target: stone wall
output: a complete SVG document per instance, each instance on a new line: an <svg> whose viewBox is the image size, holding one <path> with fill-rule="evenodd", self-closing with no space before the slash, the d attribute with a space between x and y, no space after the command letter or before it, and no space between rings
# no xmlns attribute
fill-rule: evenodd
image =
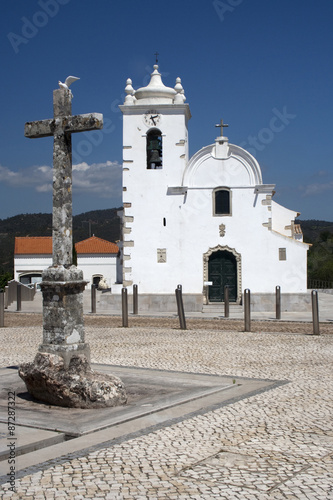
<svg viewBox="0 0 333 500"><path fill-rule="evenodd" d="M310 292L306 293L281 293L281 312L306 312L311 311L311 296ZM275 311L276 303L275 293L269 294L251 293L251 311L264 312L268 312Z"/></svg>

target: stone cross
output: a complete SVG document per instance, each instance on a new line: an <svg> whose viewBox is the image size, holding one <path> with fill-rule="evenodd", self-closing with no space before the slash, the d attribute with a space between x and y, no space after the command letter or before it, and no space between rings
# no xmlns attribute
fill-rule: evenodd
<svg viewBox="0 0 333 500"><path fill-rule="evenodd" d="M220 124L216 124L215 127L219 127L221 130L221 137L223 137L223 129L224 127L228 127L229 126L228 124L224 124L222 119L221 118Z"/></svg>
<svg viewBox="0 0 333 500"><path fill-rule="evenodd" d="M102 129L103 119L102 114L93 114L71 116L71 101L72 95L68 87L53 91L54 119L25 123L25 137L36 138L50 136L54 136L53 163L53 265L43 271L41 286L43 297L43 342L40 346L33 362L20 365L19 376L23 379L30 394L44 402L61 406L83 408L97 408L125 404L127 399L125 388L121 380L116 377L96 372L90 368L90 353L89 344L85 342L83 315L83 292L87 282L83 280L83 273L72 263L72 166L71 133Z"/></svg>
<svg viewBox="0 0 333 500"><path fill-rule="evenodd" d="M90 354L89 346L85 341L85 337L83 317L83 291L87 282L83 280L83 273L73 265L72 214L72 160L71 137L72 133L101 129L103 125L103 114L94 113L82 115L71 115L71 103L72 95L70 89L61 88L53 91L54 118L40 121L29 122L25 124L25 136L29 138L54 136L53 159L53 265L43 271L41 286L43 297L43 343L39 346L39 351L62 356L67 367L73 355L84 354L89 360Z"/></svg>
<svg viewBox="0 0 333 500"><path fill-rule="evenodd" d="M72 116L71 107L72 94L70 90L62 88L53 91L53 100L54 118L40 121L29 122L25 124L25 136L29 138L36 138L54 136L53 159L53 266L62 265L66 268L72 266L72 163L71 134L103 128L103 115L98 113L85 114Z"/></svg>

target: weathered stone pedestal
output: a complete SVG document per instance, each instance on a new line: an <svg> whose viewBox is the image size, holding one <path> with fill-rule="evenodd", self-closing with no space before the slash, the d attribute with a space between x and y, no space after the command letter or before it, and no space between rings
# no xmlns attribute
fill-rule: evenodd
<svg viewBox="0 0 333 500"><path fill-rule="evenodd" d="M83 318L83 293L86 283L83 279L82 271L73 266L67 269L62 266L53 266L44 271L41 285L43 296L43 341L33 362L21 365L19 375L25 382L28 392L37 399L47 403L59 406L82 408L98 408L125 404L127 399L124 385L119 378L93 371L90 366L90 351L89 346L85 341L85 336Z"/></svg>
<svg viewBox="0 0 333 500"><path fill-rule="evenodd" d="M95 408L121 405L126 403L126 393L123 383L117 377L96 373L90 368L90 349L85 340L83 317L83 293L86 283L83 279L83 273L73 265L72 252L72 174L71 133L103 128L103 116L95 113L87 115L71 116L71 92L64 88L53 91L54 119L26 123L25 136L32 138L54 135L53 163L53 265L44 271L41 285L43 296L43 341L33 362L24 364L19 368L19 375L25 382L29 393L41 401L60 406L82 408Z"/></svg>
<svg viewBox="0 0 333 500"><path fill-rule="evenodd" d="M86 409L112 407L126 404L127 399L125 388L121 380L117 377L106 374L98 373L91 369L88 359L83 354L73 354L67 367L62 356L41 352L36 355L34 362L21 365L19 372L20 377L24 380L29 393L37 399L46 403L58 406Z"/></svg>
<svg viewBox="0 0 333 500"><path fill-rule="evenodd" d="M83 292L87 282L83 280L83 272L74 266L67 269L63 266L51 266L43 272L43 278L41 283L41 287L43 295L43 342L39 348L39 352L45 352L62 356L66 367L68 366L73 355L82 354L90 361L90 351L89 346L85 341L85 335L83 319Z"/></svg>

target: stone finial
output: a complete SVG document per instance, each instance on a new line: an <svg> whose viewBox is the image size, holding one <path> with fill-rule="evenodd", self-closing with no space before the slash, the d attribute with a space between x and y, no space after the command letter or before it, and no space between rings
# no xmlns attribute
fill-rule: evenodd
<svg viewBox="0 0 333 500"><path fill-rule="evenodd" d="M129 77L126 82L125 92L127 94L125 98L125 104L133 104L135 99L134 96L134 89L132 85L132 81Z"/></svg>
<svg viewBox="0 0 333 500"><path fill-rule="evenodd" d="M174 103L177 104L183 104L186 99L183 87L181 83L181 78L177 77L176 82L174 89L177 93L174 99Z"/></svg>
<svg viewBox="0 0 333 500"><path fill-rule="evenodd" d="M177 93L181 93L183 90L183 88L181 84L181 79L182 78L178 77L176 79L176 84L174 88L175 89Z"/></svg>

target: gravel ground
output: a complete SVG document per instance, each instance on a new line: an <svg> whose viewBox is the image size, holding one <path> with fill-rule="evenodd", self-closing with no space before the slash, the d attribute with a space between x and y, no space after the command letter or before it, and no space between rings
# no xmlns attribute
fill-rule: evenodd
<svg viewBox="0 0 333 500"><path fill-rule="evenodd" d="M306 322L298 322L276 321L272 320L270 321L251 321L251 330L254 332L284 332L306 334L312 334L312 323ZM229 319L192 319L188 318L186 322L188 330L209 330L236 331L240 332L244 331L244 321ZM179 329L179 322L178 318L129 316L129 328L164 328ZM42 315L38 313L11 313L7 312L5 315L5 327L42 326ZM84 319L87 327L117 328L122 326L122 318L119 316L95 315L86 315ZM333 323L320 323L320 334L333 334Z"/></svg>

